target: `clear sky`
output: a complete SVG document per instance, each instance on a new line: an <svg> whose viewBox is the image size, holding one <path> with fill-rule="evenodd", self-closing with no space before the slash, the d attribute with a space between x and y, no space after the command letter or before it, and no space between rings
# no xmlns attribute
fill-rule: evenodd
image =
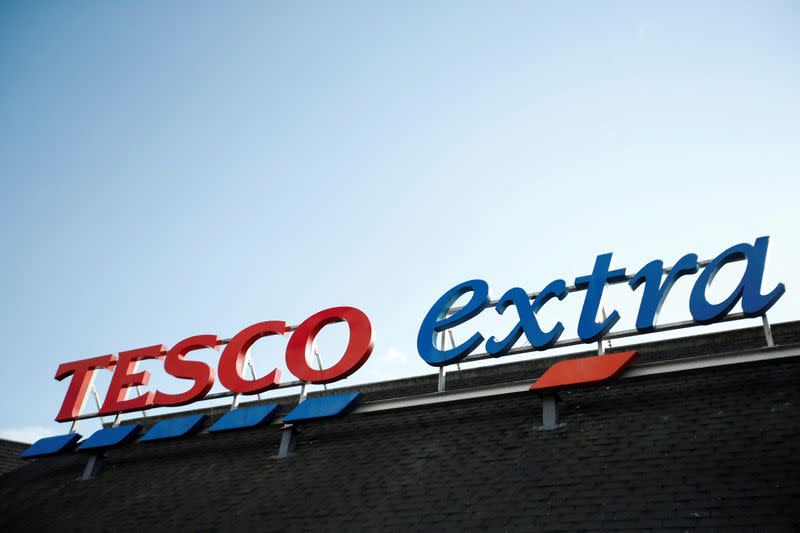
<svg viewBox="0 0 800 533"><path fill-rule="evenodd" d="M709 259L733 244L771 235L767 283L784 282L788 291L769 314L773 322L800 319L798 238L800 177L800 4L793 2L253 2L6 2L0 3L0 226L3 353L0 380L0 436L25 440L68 429L53 422L68 385L53 379L58 363L211 333L227 338L253 322L281 319L293 324L326 307L351 304L367 312L377 332L376 351L354 381L372 381L433 372L416 354L416 335L423 316L443 291L468 278L488 279L495 297L514 285L537 291L554 278L588 274L598 253L613 251L616 264L634 271L655 257L671 263L688 251ZM283 342L264 341L256 346L256 369L283 367ZM634 317L639 294L626 290L608 296L629 324ZM687 297L677 289L665 308L665 319L689 319ZM578 322L574 298L553 305L550 321ZM186 388L147 363L155 383L176 391ZM335 331L319 340L324 357L336 358ZM85 435L97 426L91 421L80 426ZM97 378L101 396L108 377Z"/></svg>

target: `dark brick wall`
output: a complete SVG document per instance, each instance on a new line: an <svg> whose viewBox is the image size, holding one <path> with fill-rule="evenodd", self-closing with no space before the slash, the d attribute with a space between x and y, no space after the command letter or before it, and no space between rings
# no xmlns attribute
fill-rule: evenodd
<svg viewBox="0 0 800 533"><path fill-rule="evenodd" d="M410 530L566 531L586 529L787 531L800 529L800 456L797 443L800 436L800 364L786 363L714 370L695 374L620 382L609 386L563 394L562 429L540 431L540 401L531 394L382 413L354 415L339 420L303 426L296 453L286 460L274 460L281 434L276 427L219 435L204 434L167 444L135 444L109 453L107 469L96 479L78 482L86 458L77 454L37 461L0 477L0 530L228 530L299 531ZM693 355L705 345L717 350L757 341L757 335L697 338L681 348L680 340L665 352L650 346L651 357ZM472 377L493 380L522 370L511 364L500 368L473 370ZM791 340L799 326L784 327L783 338ZM397 390L412 387L414 380L397 381ZM386 385L372 387L388 393Z"/></svg>
<svg viewBox="0 0 800 533"><path fill-rule="evenodd" d="M29 446L27 444L8 440L0 439L0 475L13 470L23 465L24 461L19 458L20 453Z"/></svg>

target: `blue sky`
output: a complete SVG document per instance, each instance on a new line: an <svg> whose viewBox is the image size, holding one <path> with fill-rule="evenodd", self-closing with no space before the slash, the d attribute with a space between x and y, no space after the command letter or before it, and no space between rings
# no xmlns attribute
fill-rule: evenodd
<svg viewBox="0 0 800 533"><path fill-rule="evenodd" d="M634 271L655 257L670 263L688 251L710 258L732 244L772 236L766 283L785 282L788 292L769 314L774 323L800 318L797 290L800 117L800 8L793 2L546 3L542 2L323 2L279 3L117 2L113 3L5 2L0 7L0 208L3 369L0 384L0 435L21 440L67 429L52 422L67 387L52 378L59 363L213 332L224 338L257 321L282 320L295 324L325 307L351 304L367 312L377 332L376 352L353 380L372 381L432 372L415 353L416 330L429 307L445 290L469 278L488 279L495 297L514 285L537 291L557 276L571 280L590 271L596 254L614 251L616 264ZM283 343L257 344L256 368L283 367ZM687 287L677 288L664 310L664 319L688 319ZM639 296L626 289L608 295L627 321L634 318ZM575 325L580 300L553 307L551 320ZM157 365L146 364L156 385L180 390L183 384L160 374ZM319 342L332 360L342 335L334 329Z"/></svg>

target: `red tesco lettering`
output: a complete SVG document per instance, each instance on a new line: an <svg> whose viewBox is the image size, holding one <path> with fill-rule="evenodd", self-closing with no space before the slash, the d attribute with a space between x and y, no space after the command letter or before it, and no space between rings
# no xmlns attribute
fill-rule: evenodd
<svg viewBox="0 0 800 533"><path fill-rule="evenodd" d="M118 356L108 355L64 363L58 367L55 377L59 381L72 376L62 407L55 420L61 422L74 420L80 416L95 371L99 369L113 370L111 381L99 414L106 415L143 410L153 407L185 405L203 399L215 383L215 371L205 362L186 359L191 351L209 348L219 350L223 343L217 335L197 335L182 340L169 350L162 344L120 352ZM287 369L299 379L309 383L321 384L334 382L345 378L357 371L371 355L374 345L374 333L368 317L359 309L343 306L323 310L313 315L300 324L291 335L285 353ZM266 321L249 326L232 337L223 350L218 363L217 375L221 384L233 393L256 394L275 388L280 384L281 372L276 368L257 379L246 379L244 372L246 353L257 340L267 336L290 334L291 328L283 321ZM346 322L351 335L344 353L334 365L325 369L314 369L308 363L315 338L325 326L336 322ZM128 389L147 385L150 377L149 371L137 371L138 362L147 359L163 360L164 370L173 377L192 381L192 386L183 393L170 394L155 390L127 399Z"/></svg>

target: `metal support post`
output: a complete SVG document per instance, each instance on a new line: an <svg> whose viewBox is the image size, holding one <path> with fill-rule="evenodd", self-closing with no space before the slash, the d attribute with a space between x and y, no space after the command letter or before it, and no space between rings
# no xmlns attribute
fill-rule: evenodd
<svg viewBox="0 0 800 533"><path fill-rule="evenodd" d="M287 457L294 452L298 433L299 433L295 426L291 424L284 424L281 428L282 436L277 457L279 460ZM306 398L307 383L303 383L299 397L298 404L303 402Z"/></svg>
<svg viewBox="0 0 800 533"><path fill-rule="evenodd" d="M451 343L451 347L454 348L456 347L456 342L455 344L454 336L452 330L447 330L448 335Z"/></svg>
<svg viewBox="0 0 800 533"><path fill-rule="evenodd" d="M437 387L437 392L441 393L445 391L446 386L445 381L445 370L443 365L439 369L439 373ZM443 330L440 334L440 347L441 351L445 351L445 344L446 336Z"/></svg>
<svg viewBox="0 0 800 533"><path fill-rule="evenodd" d="M91 391L95 400L98 412L101 410L101 404L100 399L95 386L92 383L91 390ZM106 424L105 423L102 416L98 416L102 426L103 425Z"/></svg>
<svg viewBox="0 0 800 533"><path fill-rule="evenodd" d="M121 412L117 412L119 413L116 413L115 417L112 423L112 427L117 427L120 425L121 421ZM125 387L122 391L121 397L121 401L125 401L127 398L129 389ZM134 365L135 370L135 366L136 362Z"/></svg>
<svg viewBox="0 0 800 533"><path fill-rule="evenodd" d="M454 337L452 330L447 330L451 345L452 349L456 347L456 345ZM459 371L461 370L460 363L456 363L456 366Z"/></svg>
<svg viewBox="0 0 800 533"><path fill-rule="evenodd" d="M293 425L289 424L290 425L285 425L281 428L282 432L282 437L277 458L282 459L287 457L294 452L298 433L296 429Z"/></svg>
<svg viewBox="0 0 800 533"><path fill-rule="evenodd" d="M233 396L233 399L230 407L230 411L236 410L238 407L241 397L241 395L242 394L238 393Z"/></svg>
<svg viewBox="0 0 800 533"><path fill-rule="evenodd" d="M317 366L318 364L318 368L321 372L323 370L323 366L319 352L315 342L313 351L316 358ZM327 384L323 384L324 391L325 390L327 390Z"/></svg>
<svg viewBox="0 0 800 533"><path fill-rule="evenodd" d="M257 379L253 361L248 356L247 364L249 368L251 376L251 377L254 381ZM257 397L260 401L261 397L261 394L257 392Z"/></svg>
<svg viewBox="0 0 800 533"><path fill-rule="evenodd" d="M541 429L548 430L556 429L559 425L559 404L560 400L557 394L550 394L542 397L542 424Z"/></svg>
<svg viewBox="0 0 800 533"><path fill-rule="evenodd" d="M137 394L140 396L142 396L141 387L138 385L136 386ZM142 410L141 412L143 417L147 417L147 414L145 410Z"/></svg>
<svg viewBox="0 0 800 533"><path fill-rule="evenodd" d="M602 338L597 341L598 347L598 355L604 355L605 351L605 350L602 343ZM603 321L607 320L607 315L604 304L603 306L602 304L600 310ZM611 347L610 340L609 342L609 347Z"/></svg>
<svg viewBox="0 0 800 533"><path fill-rule="evenodd" d="M94 384L95 376L92 372L89 383L90 390L93 395L97 408L98 413L101 408L101 403ZM73 433L77 432L78 423L78 419L72 420L72 423L69 432ZM80 407L79 412L82 411L88 398L84 397L83 402ZM99 416L101 425L105 423L104 422L102 416Z"/></svg>
<svg viewBox="0 0 800 533"><path fill-rule="evenodd" d="M298 403L298 404L302 402L306 399L307 395L307 385L309 384L304 382L301 387Z"/></svg>
<svg viewBox="0 0 800 533"><path fill-rule="evenodd" d="M83 481L88 480L99 475L103 468L105 462L105 458L103 452L99 452L90 455L83 473L80 479Z"/></svg>
<svg viewBox="0 0 800 533"><path fill-rule="evenodd" d="M242 364L242 371L244 371L244 367L247 366L250 368L251 376L254 381L256 379L254 367L252 363L251 356L251 350L247 349L244 360ZM235 393L233 397L231 404L230 411L235 411L238 407L241 399L242 393ZM258 397L260 400L260 393Z"/></svg>
<svg viewBox="0 0 800 533"><path fill-rule="evenodd" d="M766 312L762 317L763 326L767 344L768 347L773 347L775 345L772 333L771 326L767 317Z"/></svg>

